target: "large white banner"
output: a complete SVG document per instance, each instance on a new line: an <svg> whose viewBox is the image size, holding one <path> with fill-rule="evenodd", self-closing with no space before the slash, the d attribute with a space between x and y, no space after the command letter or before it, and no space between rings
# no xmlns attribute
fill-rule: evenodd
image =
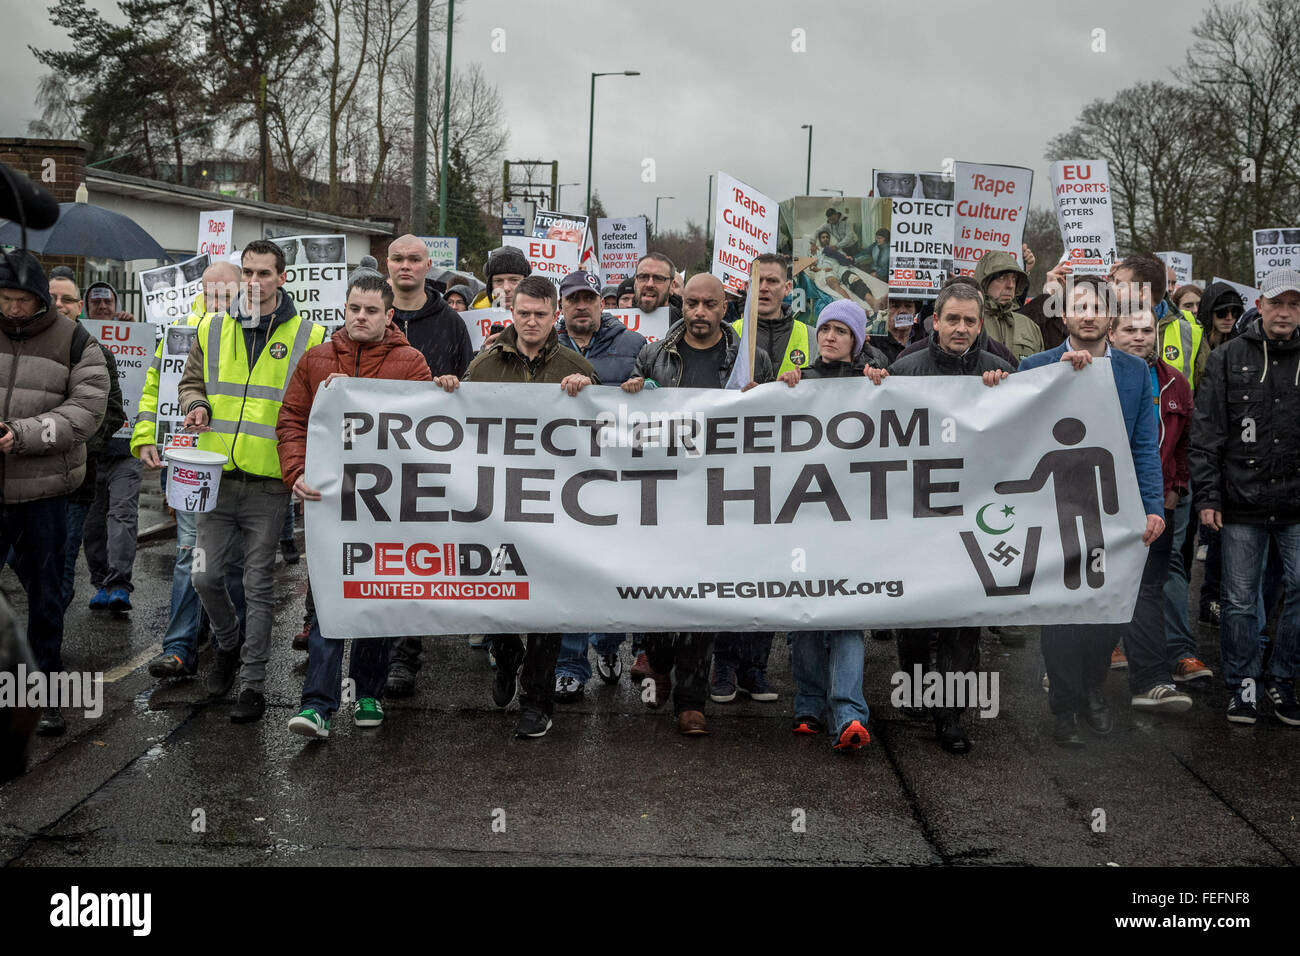
<svg viewBox="0 0 1300 956"><path fill-rule="evenodd" d="M757 255L777 250L778 202L723 172L718 171L718 191L715 203L714 249L711 273L720 279L729 292L743 293L747 286L751 262Z"/></svg>
<svg viewBox="0 0 1300 956"><path fill-rule="evenodd" d="M347 261L346 238L343 234L324 235L280 236L272 239L286 254L286 280L283 288L292 298L300 315L306 320L319 323L332 331L343 325L347 288Z"/></svg>
<svg viewBox="0 0 1300 956"><path fill-rule="evenodd" d="M1274 228L1253 230L1255 277L1256 286L1260 286L1265 275L1277 269L1300 269L1300 228Z"/></svg>
<svg viewBox="0 0 1300 956"><path fill-rule="evenodd" d="M321 626L327 638L544 631L782 630L1129 621L1145 562L1144 515L1109 363L1101 359L1079 373L1062 363L1012 376L994 389L968 377L891 378L884 383L807 380L792 389L775 382L744 393L712 389L658 389L632 395L594 386L571 398L555 386L467 382L450 395L430 384L344 378L318 391L310 420L305 479L323 498L306 504L308 562Z"/></svg>
<svg viewBox="0 0 1300 956"><path fill-rule="evenodd" d="M232 251L233 209L213 211L200 212L196 250L199 255L208 255L212 261L228 258Z"/></svg>
<svg viewBox="0 0 1300 956"><path fill-rule="evenodd" d="M876 197L890 199L892 203L890 245L889 295L898 298L934 299L953 268L954 208L954 183L939 173L873 170L873 192Z"/></svg>
<svg viewBox="0 0 1300 956"><path fill-rule="evenodd" d="M600 276L602 285L617 285L633 275L638 260L645 255L647 230L645 218L641 216L623 218L597 218L597 238L599 249Z"/></svg>
<svg viewBox="0 0 1300 956"><path fill-rule="evenodd" d="M955 164L954 201L954 268L958 274L973 275L978 261L985 253L997 251L1009 253L1021 265L1023 229L1029 206L1033 175L1032 170L1020 167L959 162Z"/></svg>
<svg viewBox="0 0 1300 956"><path fill-rule="evenodd" d="M146 376L156 345L157 327L151 323L106 321L82 319L81 322L102 347L113 353L116 364L123 405L126 416L125 424L114 434L113 438L129 438L137 414Z"/></svg>
<svg viewBox="0 0 1300 956"><path fill-rule="evenodd" d="M570 273L578 270L582 249L581 241L574 242L551 239L509 236L503 236L503 245L519 249L528 261L534 274L543 276L553 283L557 290L564 277Z"/></svg>
<svg viewBox="0 0 1300 956"><path fill-rule="evenodd" d="M1055 210L1066 256L1075 275L1094 274L1106 275L1117 256L1107 163L1103 160L1071 160L1051 163L1050 180Z"/></svg>
<svg viewBox="0 0 1300 956"><path fill-rule="evenodd" d="M202 275L209 265L210 257L204 253L178 263L139 272L146 321L157 324L165 324L184 318L188 313L193 300L202 290Z"/></svg>

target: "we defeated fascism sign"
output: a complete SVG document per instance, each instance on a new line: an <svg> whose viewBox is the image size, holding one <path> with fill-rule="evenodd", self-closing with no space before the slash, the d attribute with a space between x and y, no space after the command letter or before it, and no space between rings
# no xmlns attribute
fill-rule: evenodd
<svg viewBox="0 0 1300 956"><path fill-rule="evenodd" d="M1062 364L1018 374L992 389L970 378L890 378L884 386L834 380L762 385L748 392L664 388L628 396L615 388L589 387L573 398L550 386L465 383L452 395L426 384L343 378L318 392L310 421L305 480L323 495L306 506L309 568L327 638L538 631L775 630L1129 621L1147 554L1140 540L1145 520L1118 404L1104 359L1080 372Z"/></svg>

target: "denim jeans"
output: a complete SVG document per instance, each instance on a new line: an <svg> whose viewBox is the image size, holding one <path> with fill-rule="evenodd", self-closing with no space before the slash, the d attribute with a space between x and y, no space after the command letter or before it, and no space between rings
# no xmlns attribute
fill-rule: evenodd
<svg viewBox="0 0 1300 956"><path fill-rule="evenodd" d="M1169 659L1173 662L1186 658L1197 656L1197 642L1190 626L1188 607L1189 601L1189 575L1183 561L1183 545L1188 535L1195 535L1195 528L1191 526L1191 496L1186 496L1181 500L1172 514L1173 520L1172 539L1168 546L1170 550L1168 572L1163 588L1164 600L1164 622ZM1166 517L1170 517L1170 512L1166 511Z"/></svg>
<svg viewBox="0 0 1300 956"><path fill-rule="evenodd" d="M1204 576L1199 601L1201 614L1205 616L1211 602L1219 603L1221 599L1222 554L1220 533L1201 524L1201 531L1206 543L1207 551L1204 570Z"/></svg>
<svg viewBox="0 0 1300 956"><path fill-rule="evenodd" d="M1177 530L1174 510L1165 509L1165 529L1147 550L1146 560L1132 619L1123 630L1123 642L1129 665L1127 672L1131 695L1136 696L1145 693L1155 686L1172 683L1172 668L1180 658L1196 655L1194 641L1190 653L1171 645L1167 636L1168 591L1165 587L1171 561L1179 559L1171 556ZM1183 587L1183 621L1187 618L1187 590Z"/></svg>
<svg viewBox="0 0 1300 956"><path fill-rule="evenodd" d="M796 716L811 716L823 721L832 732L832 743L851 721L858 720L865 726L870 714L863 694L864 644L861 630L792 631L787 634L787 642L791 649L792 672L796 685L794 709Z"/></svg>
<svg viewBox="0 0 1300 956"><path fill-rule="evenodd" d="M162 639L162 654L177 656L188 670L193 670L196 665L198 635L207 618L191 579L191 573L197 525L197 514L177 512L177 548L172 580L169 623ZM227 590L239 616L241 631L246 625L246 604L244 594L242 548L242 541L238 549L233 549L225 580Z"/></svg>
<svg viewBox="0 0 1300 956"><path fill-rule="evenodd" d="M294 539L295 525L295 517L292 499L286 511L285 517L280 532L280 541L290 541Z"/></svg>
<svg viewBox="0 0 1300 956"><path fill-rule="evenodd" d="M308 637L308 660L301 700L302 708L315 708L325 719L329 719L339 707L344 639L323 639L319 624L314 622ZM380 699L386 679L391 640L384 638L352 639L348 677L354 681L354 702L363 698Z"/></svg>
<svg viewBox="0 0 1300 956"><path fill-rule="evenodd" d="M1222 556L1221 652L1225 682L1230 690L1237 690L1245 679L1259 680L1262 676L1261 627L1259 616L1261 588L1270 540L1276 542L1282 563L1282 582L1285 589L1285 597L1269 667L1269 676L1292 681L1300 664L1300 524L1273 526L1225 523L1221 532Z"/></svg>
<svg viewBox="0 0 1300 956"><path fill-rule="evenodd" d="M67 497L60 495L28 502L0 504L0 555L6 555L13 548L12 564L28 599L27 642L41 671L47 674L61 669L61 646L63 637L64 611L60 598L65 564Z"/></svg>
<svg viewBox="0 0 1300 956"><path fill-rule="evenodd" d="M596 653L601 656L616 654L626 634L620 633L573 633L563 635L560 652L556 665L556 675L574 677L584 684L592 677L592 669L587 650L589 644L596 648Z"/></svg>
<svg viewBox="0 0 1300 956"><path fill-rule="evenodd" d="M70 604L75 590L76 564L81 548L86 518L90 508L90 503L68 501L67 508L65 546L65 557L61 587L60 602L65 611Z"/></svg>

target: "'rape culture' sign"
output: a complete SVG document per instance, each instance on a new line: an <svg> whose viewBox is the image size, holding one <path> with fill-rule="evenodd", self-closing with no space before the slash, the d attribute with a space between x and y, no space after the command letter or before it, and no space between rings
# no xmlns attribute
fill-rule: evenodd
<svg viewBox="0 0 1300 956"><path fill-rule="evenodd" d="M722 281L726 290L742 294L748 285L750 264L760 254L777 251L778 204L769 197L723 172L718 171L718 193L715 208L714 249L711 273Z"/></svg>
<svg viewBox="0 0 1300 956"><path fill-rule="evenodd" d="M955 163L954 202L954 271L961 275L973 275L979 259L988 252L1006 252L1020 264L1024 224L1029 205L1033 175L1032 170L1020 167L962 162Z"/></svg>

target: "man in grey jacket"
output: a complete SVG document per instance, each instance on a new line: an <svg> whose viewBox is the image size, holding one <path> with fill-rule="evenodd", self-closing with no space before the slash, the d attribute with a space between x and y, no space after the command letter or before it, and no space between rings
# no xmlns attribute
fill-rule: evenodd
<svg viewBox="0 0 1300 956"><path fill-rule="evenodd" d="M60 671L64 613L60 599L64 562L67 497L85 479L86 443L104 418L109 392L109 379L102 351L91 344L88 332L53 308L47 281L36 258L25 252L5 253L0 264L0 556L14 550L14 565L28 596L28 642L43 674ZM44 709L37 733L51 735L64 733L67 726L56 705Z"/></svg>

